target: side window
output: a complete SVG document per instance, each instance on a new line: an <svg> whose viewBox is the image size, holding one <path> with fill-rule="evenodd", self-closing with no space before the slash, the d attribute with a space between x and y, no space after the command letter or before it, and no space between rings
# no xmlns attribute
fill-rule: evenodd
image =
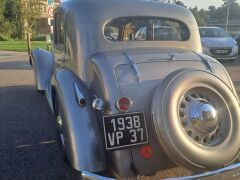
<svg viewBox="0 0 240 180"><path fill-rule="evenodd" d="M64 36L65 38L64 33L64 15L61 13L57 13L56 15L55 13L54 22L54 44L55 48L60 49L62 49L64 46Z"/></svg>

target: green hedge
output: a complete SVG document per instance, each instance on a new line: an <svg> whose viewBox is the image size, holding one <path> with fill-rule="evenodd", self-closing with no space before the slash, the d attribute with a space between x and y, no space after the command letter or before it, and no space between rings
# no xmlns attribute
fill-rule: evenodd
<svg viewBox="0 0 240 180"><path fill-rule="evenodd" d="M6 41L10 40L8 36L0 33L0 41Z"/></svg>
<svg viewBox="0 0 240 180"><path fill-rule="evenodd" d="M46 41L46 35L44 34L40 34L33 36L31 39L31 41Z"/></svg>
<svg viewBox="0 0 240 180"><path fill-rule="evenodd" d="M0 41L0 50L16 51L23 52L27 52L27 42L25 41ZM32 43L31 41L32 47L32 49L38 48L47 49L47 46L46 41L33 41Z"/></svg>

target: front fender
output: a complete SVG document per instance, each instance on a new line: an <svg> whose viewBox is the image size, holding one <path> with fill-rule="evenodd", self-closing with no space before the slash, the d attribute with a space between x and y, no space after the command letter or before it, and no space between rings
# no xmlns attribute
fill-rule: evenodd
<svg viewBox="0 0 240 180"><path fill-rule="evenodd" d="M35 83L37 90L44 91L46 91L51 81L52 76L54 71L55 65L54 57L53 54L48 51L41 49L36 49L32 51L31 55L31 59L30 63L33 67L34 71L34 77Z"/></svg>
<svg viewBox="0 0 240 180"><path fill-rule="evenodd" d="M63 124L63 131L65 138L65 142L67 155L72 166L79 171L86 171L95 172L104 170L107 166L106 159L106 154L104 146L104 142L100 130L100 123L97 117L95 112L92 107L92 97L89 90L85 85L71 70L67 69L61 69L54 74L52 81L53 87L62 104L63 109L65 117ZM80 92L86 100L86 105L81 107L78 103L75 90L75 86L77 86Z"/></svg>

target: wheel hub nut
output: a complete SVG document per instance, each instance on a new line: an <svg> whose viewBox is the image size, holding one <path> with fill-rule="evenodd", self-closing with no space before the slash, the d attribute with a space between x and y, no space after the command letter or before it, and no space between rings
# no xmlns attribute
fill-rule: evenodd
<svg viewBox="0 0 240 180"><path fill-rule="evenodd" d="M190 107L190 115L191 121L196 128L202 131L206 132L210 132L217 128L218 121L217 116L217 112L213 106L207 102L203 101L193 101Z"/></svg>
<svg viewBox="0 0 240 180"><path fill-rule="evenodd" d="M62 120L61 116L58 116L57 118L57 122L61 128L62 125Z"/></svg>

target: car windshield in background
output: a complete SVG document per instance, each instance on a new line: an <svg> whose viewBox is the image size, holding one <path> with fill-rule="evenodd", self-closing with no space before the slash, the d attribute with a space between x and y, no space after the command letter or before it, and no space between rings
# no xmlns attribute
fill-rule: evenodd
<svg viewBox="0 0 240 180"><path fill-rule="evenodd" d="M185 41L189 39L190 33L188 27L183 23L179 21L172 19L163 18L141 17L126 17L122 18L118 18L113 20L106 24L104 28L104 34L107 40L114 42L119 41Z"/></svg>
<svg viewBox="0 0 240 180"><path fill-rule="evenodd" d="M229 37L229 34L222 29L220 28L199 28L200 36L202 37L217 38L225 37Z"/></svg>

